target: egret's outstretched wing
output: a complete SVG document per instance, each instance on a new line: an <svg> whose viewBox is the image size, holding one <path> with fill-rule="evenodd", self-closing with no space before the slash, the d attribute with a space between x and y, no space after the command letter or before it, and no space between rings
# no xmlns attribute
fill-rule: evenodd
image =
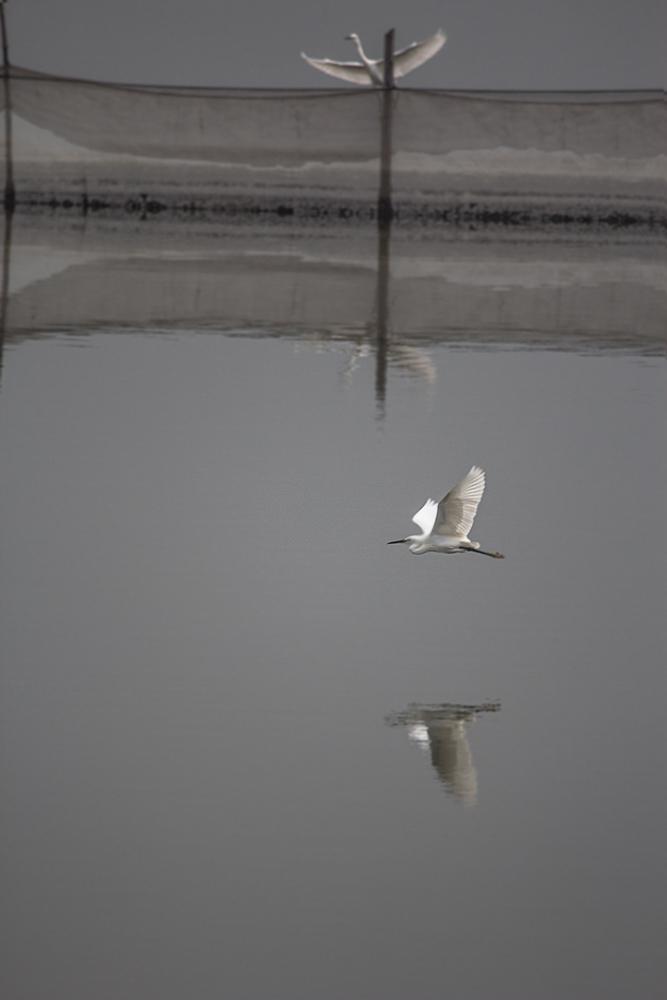
<svg viewBox="0 0 667 1000"><path fill-rule="evenodd" d="M420 66L434 56L445 44L446 34L440 30L424 41L412 44L394 54L394 77L400 77ZM378 69L383 72L381 63Z"/></svg>
<svg viewBox="0 0 667 1000"><path fill-rule="evenodd" d="M430 498L421 509L414 515L413 520L422 530L425 534L429 535L434 525L438 509L438 504Z"/></svg>
<svg viewBox="0 0 667 1000"><path fill-rule="evenodd" d="M302 57L313 67L323 72L338 78L357 84L370 86L372 82L368 71L363 64L354 62L339 62L327 59L315 59L308 57L305 53L301 53Z"/></svg>
<svg viewBox="0 0 667 1000"><path fill-rule="evenodd" d="M434 534L459 537L466 537L471 528L485 488L485 474L481 468L474 465L464 479L443 498L438 505L438 511L434 529Z"/></svg>

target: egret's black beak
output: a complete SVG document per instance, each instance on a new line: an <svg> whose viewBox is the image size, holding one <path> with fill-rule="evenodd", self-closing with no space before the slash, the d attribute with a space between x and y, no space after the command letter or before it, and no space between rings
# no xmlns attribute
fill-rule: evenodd
<svg viewBox="0 0 667 1000"><path fill-rule="evenodd" d="M386 544L399 544L405 542L405 539L399 539L397 540L391 541Z"/></svg>

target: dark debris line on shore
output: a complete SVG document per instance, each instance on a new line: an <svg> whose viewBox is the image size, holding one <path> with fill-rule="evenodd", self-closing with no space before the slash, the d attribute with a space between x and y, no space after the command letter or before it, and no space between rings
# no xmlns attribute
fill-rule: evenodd
<svg viewBox="0 0 667 1000"><path fill-rule="evenodd" d="M530 200L533 204L500 197L470 200L453 199L450 203L426 204L394 202L392 220L398 224L431 226L465 230L484 229L507 229L530 232L553 231L593 231L632 230L638 233L655 234L667 228L667 213L663 207L652 200L621 207L618 199L584 204L572 198L557 206L547 198L541 205L534 195ZM142 193L125 198L44 195L35 192L22 194L17 201L15 210L33 215L40 214L94 215L117 218L130 217L143 220L164 215L183 219L239 221L297 221L302 224L371 224L377 221L377 206L367 201L343 202L334 199L234 198L222 200L196 198L167 200Z"/></svg>

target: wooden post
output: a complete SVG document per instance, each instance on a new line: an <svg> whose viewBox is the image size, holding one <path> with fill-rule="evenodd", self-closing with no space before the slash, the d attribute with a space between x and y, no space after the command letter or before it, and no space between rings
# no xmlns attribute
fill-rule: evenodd
<svg viewBox="0 0 667 1000"><path fill-rule="evenodd" d="M394 28L384 35L384 83L382 95L380 169L380 187L378 201L378 246L375 324L376 369L375 376L375 393L380 415L383 415L386 395L389 333L390 240L393 214L391 194L392 124L394 95Z"/></svg>
<svg viewBox="0 0 667 1000"><path fill-rule="evenodd" d="M377 213L378 223L378 251L375 326L376 367L375 380L376 403L383 414L386 393L389 328L389 271L391 226L393 215L391 195L392 122L394 92L394 28L384 35L384 83L382 95L380 167L380 184Z"/></svg>
<svg viewBox="0 0 667 1000"><path fill-rule="evenodd" d="M3 76L5 111L5 174L4 207L6 212L10 213L14 211L16 199L13 174L12 131L12 123L10 77L10 68L4 6L5 0L0 1L0 26L2 38L3 64Z"/></svg>
<svg viewBox="0 0 667 1000"><path fill-rule="evenodd" d="M395 86L394 79L394 42L395 30L392 29L385 33L384 44L384 89L391 89Z"/></svg>
<svg viewBox="0 0 667 1000"><path fill-rule="evenodd" d="M393 65L394 41L394 28L385 34L384 47L384 86L382 95L380 169L380 188L378 202L378 219L392 219L391 192L392 123L394 78Z"/></svg>

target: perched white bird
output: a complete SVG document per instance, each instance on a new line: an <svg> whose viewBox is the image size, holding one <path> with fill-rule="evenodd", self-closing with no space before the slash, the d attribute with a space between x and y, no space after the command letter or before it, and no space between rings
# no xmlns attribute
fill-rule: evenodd
<svg viewBox="0 0 667 1000"><path fill-rule="evenodd" d="M301 53L302 57L313 67L323 72L346 81L362 85L384 86L384 60L371 60L365 55L358 35L354 33L345 38L355 42L361 62L339 62L327 59L313 59ZM441 30L422 42L414 43L403 49L394 53L393 62L393 74L395 78L401 77L426 62L440 50L446 41L446 35Z"/></svg>
<svg viewBox="0 0 667 1000"><path fill-rule="evenodd" d="M426 503L415 515L413 520L422 530L423 534L409 536L387 544L407 543L413 554L420 554L432 551L444 553L475 552L495 558L505 558L501 553L481 551L478 543L470 541L467 536L473 524L475 516L485 488L485 474L481 468L474 465L463 480L456 486L438 503L429 498Z"/></svg>

